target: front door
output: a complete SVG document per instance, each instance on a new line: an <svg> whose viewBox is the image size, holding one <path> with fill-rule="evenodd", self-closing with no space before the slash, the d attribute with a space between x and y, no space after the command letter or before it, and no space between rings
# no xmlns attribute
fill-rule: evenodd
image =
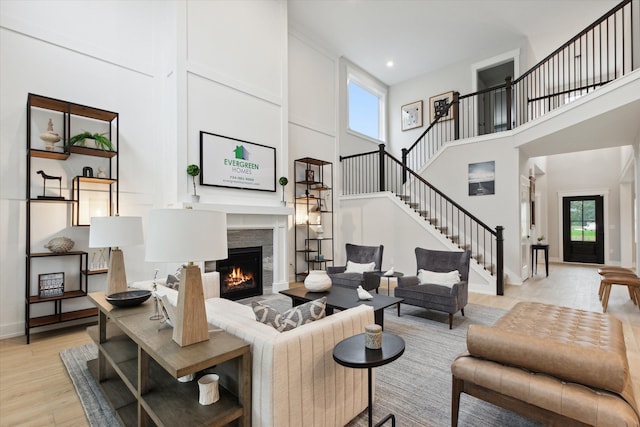
<svg viewBox="0 0 640 427"><path fill-rule="evenodd" d="M603 209L603 196L598 196L563 197L563 237L564 261L589 263L604 264L604 232Z"/></svg>

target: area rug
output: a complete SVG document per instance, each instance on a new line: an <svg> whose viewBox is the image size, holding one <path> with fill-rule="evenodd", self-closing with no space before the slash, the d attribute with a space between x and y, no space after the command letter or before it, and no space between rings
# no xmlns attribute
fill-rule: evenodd
<svg viewBox="0 0 640 427"><path fill-rule="evenodd" d="M376 398L374 404L374 423L390 413L396 415L396 425L406 427L444 427L450 425L451 389L451 377L450 366L455 357L466 350L466 332L470 324L491 325L506 311L470 303L465 309L465 318L458 314L454 318L454 329L448 330L448 314L402 305L401 317L397 317L395 307L385 310L385 331L400 335L405 340L406 350L400 358L389 364L375 369L376 383ZM117 425L110 407L103 397L86 367L86 361L97 357L97 348L92 344L64 350L60 354L79 396L90 424L95 427ZM463 394L461 398L459 426L478 427L508 426L513 427L536 427L542 425L511 412ZM268 295L256 298L268 303L278 310L290 308L290 299L280 295ZM367 410L350 422L347 427L367 427ZM245 304L251 300L242 300Z"/></svg>

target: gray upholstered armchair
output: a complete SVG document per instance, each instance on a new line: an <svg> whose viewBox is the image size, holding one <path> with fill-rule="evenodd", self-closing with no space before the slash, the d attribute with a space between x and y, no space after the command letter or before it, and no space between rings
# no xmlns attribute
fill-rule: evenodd
<svg viewBox="0 0 640 427"><path fill-rule="evenodd" d="M398 278L398 286L395 290L395 297L404 298L403 303L449 313L449 328L452 329L453 314L460 311L464 317L464 309L468 300L468 280L470 261L470 251L461 252L455 251L440 251L417 248L415 250L417 266L417 271L424 270L431 272L445 273L457 270L460 274L460 281L450 286L427 283L421 284L418 276L406 276ZM400 316L400 305L398 305L398 316Z"/></svg>
<svg viewBox="0 0 640 427"><path fill-rule="evenodd" d="M327 266L327 272L334 285L356 289L360 284L366 290L374 290L378 291L383 252L383 245L377 246L363 246L346 243L346 258L347 262L360 264L375 263L373 271L361 273L357 272L347 272L347 266Z"/></svg>

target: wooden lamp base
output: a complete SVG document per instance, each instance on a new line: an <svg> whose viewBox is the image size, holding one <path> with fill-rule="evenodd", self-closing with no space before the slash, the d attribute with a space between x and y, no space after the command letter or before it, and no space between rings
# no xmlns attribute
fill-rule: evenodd
<svg viewBox="0 0 640 427"><path fill-rule="evenodd" d="M111 250L109 266L107 278L107 295L111 295L115 293L127 291L127 284L124 259L122 250L118 248L115 248Z"/></svg>
<svg viewBox="0 0 640 427"><path fill-rule="evenodd" d="M177 313L177 317L174 322L173 333L172 337L175 342L182 347L208 340L209 336L204 299L201 271L197 265L190 264L182 268L179 288L178 292Z"/></svg>

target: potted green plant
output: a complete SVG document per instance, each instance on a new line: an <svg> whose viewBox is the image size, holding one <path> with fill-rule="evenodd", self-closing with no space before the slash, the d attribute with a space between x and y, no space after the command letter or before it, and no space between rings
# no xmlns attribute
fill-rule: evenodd
<svg viewBox="0 0 640 427"><path fill-rule="evenodd" d="M85 131L70 138L68 144L71 145L80 145L84 146L85 142L85 139L92 139L94 142L96 148L105 151L115 151L112 142L106 137L102 134L96 133L93 134L89 132Z"/></svg>
<svg viewBox="0 0 640 427"><path fill-rule="evenodd" d="M540 235L537 239L538 243L540 244L544 242L545 238L545 237L543 234L541 237Z"/></svg>
<svg viewBox="0 0 640 427"><path fill-rule="evenodd" d="M286 206L285 195L284 191L284 187L288 184L288 179L285 177L283 176L279 178L279 183L282 187L282 202L281 202L283 206Z"/></svg>
<svg viewBox="0 0 640 427"><path fill-rule="evenodd" d="M200 202L199 201L200 196L196 194L196 178L200 173L200 169L198 165L194 164L190 164L189 166L188 164L186 171L188 175L192 177L193 183L193 189L192 202L196 203Z"/></svg>

